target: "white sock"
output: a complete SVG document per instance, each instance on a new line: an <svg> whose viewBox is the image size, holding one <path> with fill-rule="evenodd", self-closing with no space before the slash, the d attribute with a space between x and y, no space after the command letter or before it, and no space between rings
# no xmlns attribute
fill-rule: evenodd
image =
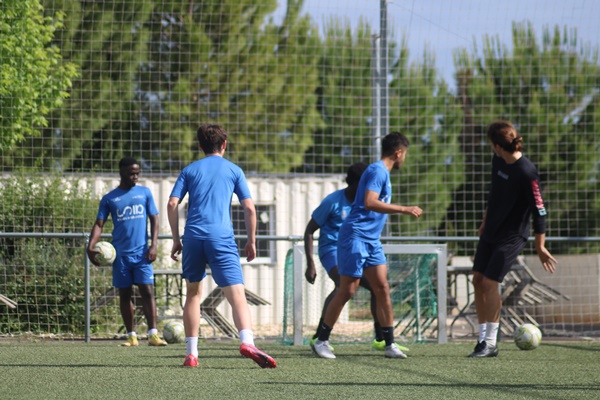
<svg viewBox="0 0 600 400"><path fill-rule="evenodd" d="M187 337L185 338L186 344L186 349L187 355L191 354L195 356L196 357L198 357L198 338L197 336L195 337Z"/></svg>
<svg viewBox="0 0 600 400"><path fill-rule="evenodd" d="M253 333L251 329L244 329L240 331L239 330L239 334L241 342L246 344L253 345L254 345L254 337Z"/></svg>
<svg viewBox="0 0 600 400"><path fill-rule="evenodd" d="M486 323L481 323L477 326L479 326L479 331L478 342L480 343L485 340L486 336Z"/></svg>
<svg viewBox="0 0 600 400"><path fill-rule="evenodd" d="M499 323L490 322L486 322L486 335L485 339L486 343L490 346L495 346L496 344L498 331L499 329Z"/></svg>
<svg viewBox="0 0 600 400"><path fill-rule="evenodd" d="M127 334L128 336L132 336L137 337L137 335L135 331L131 331L133 332L128 332Z"/></svg>
<svg viewBox="0 0 600 400"><path fill-rule="evenodd" d="M149 336L154 334L158 334L158 330L155 328L148 330L148 334Z"/></svg>

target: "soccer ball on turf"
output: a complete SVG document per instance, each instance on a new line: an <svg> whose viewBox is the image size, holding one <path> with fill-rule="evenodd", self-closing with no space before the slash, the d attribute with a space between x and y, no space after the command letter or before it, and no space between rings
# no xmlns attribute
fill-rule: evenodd
<svg viewBox="0 0 600 400"><path fill-rule="evenodd" d="M185 337L185 333L183 324L179 321L169 321L165 326L163 330L163 337L167 343L173 344L174 343L180 343L184 341Z"/></svg>
<svg viewBox="0 0 600 400"><path fill-rule="evenodd" d="M520 326L516 328L514 335L514 339L515 343L519 349L524 350L532 350L538 347L542 340L542 334L538 327L532 324L528 323Z"/></svg>
<svg viewBox="0 0 600 400"><path fill-rule="evenodd" d="M108 242L104 241L100 241L95 245L94 249L101 252L97 255L96 254L96 259L101 265L106 266L111 266L114 261L115 261L116 257L116 251L112 244Z"/></svg>

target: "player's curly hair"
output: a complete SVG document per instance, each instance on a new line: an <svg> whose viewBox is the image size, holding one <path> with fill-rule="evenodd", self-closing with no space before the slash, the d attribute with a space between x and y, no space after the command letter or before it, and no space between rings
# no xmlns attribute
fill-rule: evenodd
<svg viewBox="0 0 600 400"><path fill-rule="evenodd" d="M123 157L119 162L119 169L121 170L125 168L127 168L133 165L139 165L138 161L135 158L131 157Z"/></svg>
<svg viewBox="0 0 600 400"><path fill-rule="evenodd" d="M517 130L511 122L501 120L493 122L488 128L487 135L488 138L493 144L498 145L503 149L511 154L522 150L523 143L522 145L523 138L517 134Z"/></svg>
<svg viewBox="0 0 600 400"><path fill-rule="evenodd" d="M349 167L347 171L347 175L345 181L350 186L354 184L359 182L362 175L366 169L368 165L363 162L358 162L353 164Z"/></svg>

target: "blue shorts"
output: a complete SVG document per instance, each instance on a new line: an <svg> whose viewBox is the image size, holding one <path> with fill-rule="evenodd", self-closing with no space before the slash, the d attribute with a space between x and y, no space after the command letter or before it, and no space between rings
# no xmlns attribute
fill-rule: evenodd
<svg viewBox="0 0 600 400"><path fill-rule="evenodd" d="M334 249L330 249L325 252L321 254L320 252L319 257L319 258L322 265L329 275L329 273L333 267L337 267L338 263L337 248L332 248Z"/></svg>
<svg viewBox="0 0 600 400"><path fill-rule="evenodd" d="M234 239L208 240L182 238L183 247L182 256L182 278L189 280L189 282L198 282L202 280L206 277L206 264L210 266L213 279L220 288L238 284L244 284L243 276L238 248Z"/></svg>
<svg viewBox="0 0 600 400"><path fill-rule="evenodd" d="M380 265L388 264L380 242L367 242L357 239L353 239L347 242L338 243L338 270L340 275L348 276L358 278L362 278L364 268Z"/></svg>
<svg viewBox="0 0 600 400"><path fill-rule="evenodd" d="M135 284L154 284L154 278L153 269L152 265L146 257L148 249L146 247L142 253L132 254L118 255L113 264L113 286L120 288L128 288Z"/></svg>

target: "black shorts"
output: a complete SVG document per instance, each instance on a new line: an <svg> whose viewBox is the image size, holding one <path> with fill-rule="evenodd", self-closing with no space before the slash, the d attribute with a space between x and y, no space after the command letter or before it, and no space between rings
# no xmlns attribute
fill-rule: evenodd
<svg viewBox="0 0 600 400"><path fill-rule="evenodd" d="M501 283L508 272L515 263L518 256L522 251L526 243L526 239L520 236L515 236L498 243L491 243L481 239L479 241L473 265L473 270L482 274L488 278Z"/></svg>

